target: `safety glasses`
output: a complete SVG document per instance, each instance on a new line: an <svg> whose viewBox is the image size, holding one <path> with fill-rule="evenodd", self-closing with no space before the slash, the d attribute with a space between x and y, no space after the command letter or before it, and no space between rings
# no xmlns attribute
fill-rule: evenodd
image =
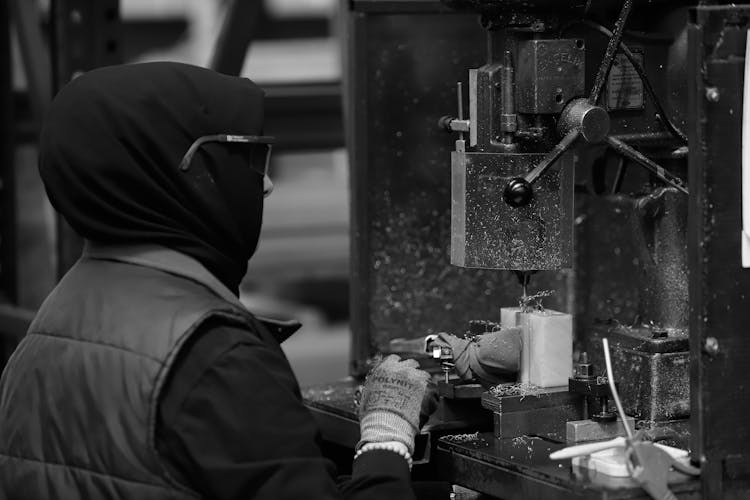
<svg viewBox="0 0 750 500"><path fill-rule="evenodd" d="M263 189L264 197L267 197L273 191L273 185L268 174L272 149L272 144L276 139L271 136L238 135L222 134L215 134L200 137L191 145L180 163L179 167L181 171L188 171L193 157L199 148L204 144L210 142L217 142L245 144L249 146L248 157L249 166L259 174L263 176ZM262 171L258 169L259 164L264 166Z"/></svg>

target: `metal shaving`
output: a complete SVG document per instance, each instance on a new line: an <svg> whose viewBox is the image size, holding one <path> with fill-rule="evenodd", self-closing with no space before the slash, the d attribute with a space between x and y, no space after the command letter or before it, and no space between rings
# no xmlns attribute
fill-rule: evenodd
<svg viewBox="0 0 750 500"><path fill-rule="evenodd" d="M444 439L451 442L460 443L475 441L479 439L479 431L474 433L466 434L462 434L448 435L444 436Z"/></svg>
<svg viewBox="0 0 750 500"><path fill-rule="evenodd" d="M500 384L489 389L492 394L496 397L509 396L515 396L519 395L523 398L527 396L539 396L541 388L535 384L525 383L517 383L513 384Z"/></svg>
<svg viewBox="0 0 750 500"><path fill-rule="evenodd" d="M535 311L545 311L542 301L545 297L551 296L556 292L553 290L544 290L532 295L525 295L519 298L519 306L524 313L527 313Z"/></svg>
<svg viewBox="0 0 750 500"><path fill-rule="evenodd" d="M533 454L534 450L530 442L535 439L539 439L538 437L532 436L519 436L512 439L513 444L517 447L525 447L528 455L530 459Z"/></svg>

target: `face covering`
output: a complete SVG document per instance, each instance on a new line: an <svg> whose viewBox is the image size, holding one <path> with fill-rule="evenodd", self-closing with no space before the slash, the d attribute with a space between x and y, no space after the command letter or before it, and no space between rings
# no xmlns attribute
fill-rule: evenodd
<svg viewBox="0 0 750 500"><path fill-rule="evenodd" d="M82 237L101 244L158 244L177 250L198 260L233 292L237 293L249 259L256 249L261 226L263 201L263 165L252 165L252 144L212 143L202 144L191 158L190 168L184 171L179 168L181 160L193 142L200 137L215 134L261 135L263 119L263 91L248 79L224 75L202 68L176 63L147 63L100 68L82 75L62 89L51 105L40 138L39 171L52 205Z"/></svg>

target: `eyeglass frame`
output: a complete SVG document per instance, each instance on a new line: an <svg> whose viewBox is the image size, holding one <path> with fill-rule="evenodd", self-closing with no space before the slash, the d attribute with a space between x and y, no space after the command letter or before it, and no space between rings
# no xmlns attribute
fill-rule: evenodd
<svg viewBox="0 0 750 500"><path fill-rule="evenodd" d="M240 135L231 134L214 134L200 137L193 142L183 157L179 165L180 171L187 171L190 167L193 157L197 151L203 144L211 142L233 143L254 144L265 144L267 147L264 169L262 175L268 178L268 173L273 143L275 142L275 136Z"/></svg>

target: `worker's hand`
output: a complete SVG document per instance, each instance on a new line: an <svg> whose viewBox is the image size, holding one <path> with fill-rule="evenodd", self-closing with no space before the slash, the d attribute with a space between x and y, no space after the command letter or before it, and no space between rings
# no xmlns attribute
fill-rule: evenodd
<svg viewBox="0 0 750 500"><path fill-rule="evenodd" d="M420 411L430 376L427 372L418 369L418 362L412 359L401 361L397 355L389 355L371 371L364 384L359 410L361 438L359 443L397 441L405 444L411 454L414 450L414 440L420 421Z"/></svg>
<svg viewBox="0 0 750 500"><path fill-rule="evenodd" d="M478 335L470 339L459 337L445 333L440 333L433 344L451 347L456 372L463 380L475 380L487 387L513 379L520 368L520 362L522 347L521 329L516 326Z"/></svg>

